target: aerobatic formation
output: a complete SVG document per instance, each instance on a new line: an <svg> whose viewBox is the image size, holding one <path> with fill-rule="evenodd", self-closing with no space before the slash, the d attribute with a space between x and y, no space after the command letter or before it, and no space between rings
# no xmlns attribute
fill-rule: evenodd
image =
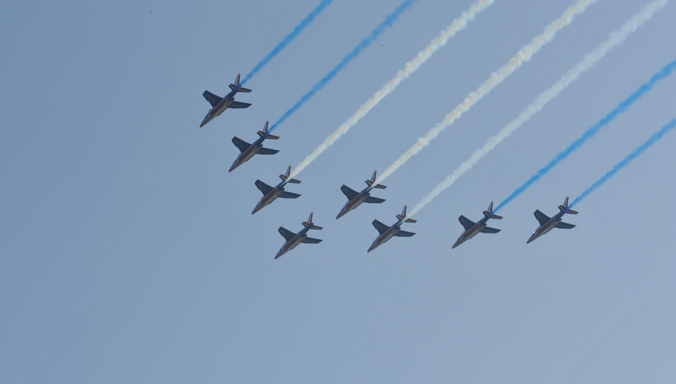
<svg viewBox="0 0 676 384"><path fill-rule="evenodd" d="M396 216L397 221L388 226L376 219L371 222L379 234L365 252L371 252L394 237L413 237L415 233L402 230L402 224L416 222L412 217L497 146L615 47L619 46L634 32L667 4L669 0L656 0L646 5L626 23L611 34L608 39L588 54L549 89L545 91L514 120L475 152L407 214L407 206ZM495 72L437 125L402 155L378 177L375 171L360 192L343 185L339 188L348 200L337 214L338 220L364 203L381 204L386 199L371 195L375 189L386 189L382 182L485 96L508 76L522 66L542 47L553 39L558 31L569 25L590 6L599 0L577 0L570 8L566 9L560 17L546 27L543 34L536 37L503 66ZM255 214L278 198L295 199L302 195L285 190L286 185L301 183L295 177L351 128L402 82L416 71L441 47L480 13L493 4L493 0L478 0L412 60L392 79L294 169L290 165L284 174L280 174L281 182L273 187L258 179L253 184L264 194L251 213ZM483 217L475 222L461 214L458 219L464 230L450 248L455 248L480 234L497 234L502 230L488 226L488 221L504 219L496 213L541 178L550 170L630 107L676 69L676 59L662 68L600 121L589 129L526 182L518 188L494 209L493 201L483 213ZM256 155L275 155L280 150L263 147L264 140L278 140L279 136L270 133L299 109L377 38L415 4L415 0L404 0L400 5L308 92L271 126L269 121L257 133L259 138L250 144L236 136L231 140L240 152L227 172L232 172ZM570 204L567 196L556 214L550 217L538 209L533 212L539 225L525 242L529 244L554 229L572 229L576 225L563 222L563 216L579 214L571 208L579 202L676 127L676 119L673 119L579 196ZM206 90L202 95L212 107L198 126L203 127L229 108L240 109L248 108L252 104L234 100L238 93L249 93L252 89L241 87L282 50L330 4L333 0L322 0L320 4L241 81L238 73L234 83L229 85L230 92L222 98ZM281 226L278 231L286 240L274 257L278 258L302 243L317 244L323 240L307 236L309 230L323 230L313 222L313 212L302 222L303 228L297 234Z"/></svg>

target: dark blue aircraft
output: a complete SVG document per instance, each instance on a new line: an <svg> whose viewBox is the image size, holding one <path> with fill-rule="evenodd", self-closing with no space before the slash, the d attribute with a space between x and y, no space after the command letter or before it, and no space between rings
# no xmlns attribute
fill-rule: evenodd
<svg viewBox="0 0 676 384"><path fill-rule="evenodd" d="M221 114L228 108L247 108L252 104L235 101L234 96L239 92L250 93L251 89L240 87L240 74L238 74L234 84L229 85L231 92L222 98L206 90L203 93L204 98L211 104L212 108L207 114L200 125L201 128L210 121Z"/></svg>

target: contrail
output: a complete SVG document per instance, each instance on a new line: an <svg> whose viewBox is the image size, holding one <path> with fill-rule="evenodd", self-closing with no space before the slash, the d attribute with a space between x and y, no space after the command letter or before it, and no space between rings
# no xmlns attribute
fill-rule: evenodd
<svg viewBox="0 0 676 384"><path fill-rule="evenodd" d="M589 53L574 67L570 70L557 82L547 90L543 92L514 120L507 125L496 135L488 139L484 146L475 151L470 158L466 160L448 176L418 204L411 211L409 216L412 216L429 203L446 189L452 185L498 145L543 108L548 103L564 90L582 74L588 70L615 47L623 43L628 36L639 28L642 24L646 22L657 12L667 5L668 0L658 0L645 7L620 28L610 34L610 37L593 51Z"/></svg>
<svg viewBox="0 0 676 384"><path fill-rule="evenodd" d="M587 129L580 138L575 141L568 147L560 153L544 167L542 168L525 183L517 189L495 209L496 212L522 193L560 162L585 143L589 139L595 136L600 130L611 122L619 115L627 110L639 99L651 90L658 82L671 75L676 67L676 59L652 76L650 80L642 85L626 99L596 124Z"/></svg>
<svg viewBox="0 0 676 384"><path fill-rule="evenodd" d="M313 86L311 90L304 95L300 100L269 128L270 132L274 131L278 125L285 121L289 117L326 85L330 80L357 56L383 33L385 29L392 26L406 10L410 8L417 0L406 0L398 7L380 24L349 53L323 78Z"/></svg>
<svg viewBox="0 0 676 384"><path fill-rule="evenodd" d="M449 114L423 137L419 138L415 144L410 148L396 161L380 175L376 182L380 184L414 155L420 151L443 131L500 83L529 59L546 44L552 40L557 32L571 23L576 15L583 13L588 6L599 0L578 0L576 4L568 9L556 20L545 28L544 33L533 39L530 44L521 49L507 64L494 73L475 91L471 93Z"/></svg>
<svg viewBox="0 0 676 384"><path fill-rule="evenodd" d="M382 100L397 88L399 84L413 73L429 59L435 52L446 44L448 40L458 32L466 27L468 23L474 19L476 15L488 7L493 4L494 0L479 0L443 31L434 39L430 43L424 50L420 51L416 57L405 65L403 69L398 72L395 77L386 84L383 88L378 91L332 134L316 149L295 168L290 177L295 177L343 135L345 134L374 108Z"/></svg>
<svg viewBox="0 0 676 384"><path fill-rule="evenodd" d="M286 36L267 56L258 63L250 73L246 75L244 79L240 82L242 86L279 53L303 31L308 25L312 23L316 16L317 16L329 5L334 1L332 0L322 0L320 4L311 12L295 27L293 31Z"/></svg>
<svg viewBox="0 0 676 384"><path fill-rule="evenodd" d="M658 141L669 132L676 127L676 118L670 121L670 122L655 133L642 145L636 149L620 162L615 165L615 166L572 202L569 207L571 208L580 202L599 187L615 175L619 171L634 160L650 147Z"/></svg>

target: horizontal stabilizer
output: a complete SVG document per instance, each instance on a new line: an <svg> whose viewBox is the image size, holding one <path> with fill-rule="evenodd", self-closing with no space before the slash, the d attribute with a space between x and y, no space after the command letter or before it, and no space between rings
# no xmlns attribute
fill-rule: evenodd
<svg viewBox="0 0 676 384"><path fill-rule="evenodd" d="M571 229L575 227L575 225L563 222L561 222L556 225L556 228L565 229Z"/></svg>
<svg viewBox="0 0 676 384"><path fill-rule="evenodd" d="M367 185L375 189L385 189L388 188L384 185L379 184L373 185L373 181L369 180L367 180L365 181Z"/></svg>
<svg viewBox="0 0 676 384"><path fill-rule="evenodd" d="M314 224L312 223L304 222L302 223L304 227L315 230L321 230L324 228L322 227Z"/></svg>
<svg viewBox="0 0 676 384"><path fill-rule="evenodd" d="M349 200L353 200L358 194L359 193L355 191L345 185L344 184L341 188L341 190Z"/></svg>
<svg viewBox="0 0 676 384"><path fill-rule="evenodd" d="M258 189L264 194L262 195L267 195L271 190L272 192L273 187L270 186L259 180L256 180L255 184Z"/></svg>
<svg viewBox="0 0 676 384"><path fill-rule="evenodd" d="M273 135L269 134L268 133L266 137L266 134L262 131L258 131L257 134L261 137L265 137L263 138L273 140L277 140L281 137Z"/></svg>
<svg viewBox="0 0 676 384"><path fill-rule="evenodd" d="M288 182L286 183L296 184L300 184L301 182L300 180L294 179L288 179L288 172L287 175L281 174L279 176L282 180Z"/></svg>
<svg viewBox="0 0 676 384"><path fill-rule="evenodd" d="M497 233L501 231L500 229L493 228L489 227L485 227L480 231L483 233Z"/></svg>
<svg viewBox="0 0 676 384"><path fill-rule="evenodd" d="M415 223L418 221L413 219L407 218L409 219L404 220L404 222L409 223ZM405 216L400 214L399 214L395 216L398 218L396 219L401 220L405 218Z"/></svg>
<svg viewBox="0 0 676 384"><path fill-rule="evenodd" d="M469 230L471 228L475 225L475 222L474 222L462 215L458 218L458 219L461 224L465 229L465 230Z"/></svg>
<svg viewBox="0 0 676 384"><path fill-rule="evenodd" d="M233 137L232 141L235 146L242 152L246 151L250 146L250 144L242 140L237 137Z"/></svg>
<svg viewBox="0 0 676 384"><path fill-rule="evenodd" d="M287 241L291 240L296 234L293 232L283 227L279 227L278 231L286 240Z"/></svg>
<svg viewBox="0 0 676 384"><path fill-rule="evenodd" d="M240 109L247 108L252 105L250 104L252 103L247 103L235 101L234 101L230 104L230 108L236 109Z"/></svg>
<svg viewBox="0 0 676 384"><path fill-rule="evenodd" d="M244 93L249 93L253 90L247 88L239 87L241 88L237 89L237 85L233 84L230 84L229 87L231 90Z"/></svg>
<svg viewBox="0 0 676 384"><path fill-rule="evenodd" d="M206 90L205 90L203 94L203 97L211 104L212 108L219 104L222 100L223 98L220 97Z"/></svg>
<svg viewBox="0 0 676 384"><path fill-rule="evenodd" d="M322 239L318 239L309 237L307 237L303 239L302 243L314 244L322 242Z"/></svg>
<svg viewBox="0 0 676 384"><path fill-rule="evenodd" d="M534 214L540 225L544 225L546 223L550 220L550 217L549 217L540 211L538 210L537 209L534 213Z"/></svg>
<svg viewBox="0 0 676 384"><path fill-rule="evenodd" d="M286 191L285 191L281 193L279 197L284 198L297 198L302 195L299 194Z"/></svg>
<svg viewBox="0 0 676 384"><path fill-rule="evenodd" d="M484 216L487 217L494 219L498 219L499 220L503 219L503 217L492 213L492 212L487 211L483 211Z"/></svg>
<svg viewBox="0 0 676 384"><path fill-rule="evenodd" d="M266 148L265 149L264 147L259 149L258 154L263 155L271 155L275 154L279 152L279 150Z"/></svg>
<svg viewBox="0 0 676 384"><path fill-rule="evenodd" d="M385 201L385 199L375 197L371 196L370 196L363 202L368 203L381 203Z"/></svg>
<svg viewBox="0 0 676 384"><path fill-rule="evenodd" d="M372 223L373 226L377 229L380 234L382 234L388 230L389 228L390 227L377 220L374 220Z"/></svg>
<svg viewBox="0 0 676 384"><path fill-rule="evenodd" d="M577 215L578 213L578 212L568 208L562 205L560 205L559 208L561 212L565 212L567 214Z"/></svg>
<svg viewBox="0 0 676 384"><path fill-rule="evenodd" d="M394 236L401 237L410 237L415 235L415 233L410 232L401 230L399 231L397 231Z"/></svg>

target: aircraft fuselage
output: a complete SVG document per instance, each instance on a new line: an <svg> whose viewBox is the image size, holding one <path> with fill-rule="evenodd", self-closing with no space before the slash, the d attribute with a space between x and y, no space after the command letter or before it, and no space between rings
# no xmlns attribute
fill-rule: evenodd
<svg viewBox="0 0 676 384"><path fill-rule="evenodd" d="M248 148L238 156L236 160L231 167L229 173L250 159L259 152L263 145L258 141L256 141Z"/></svg>
<svg viewBox="0 0 676 384"><path fill-rule="evenodd" d="M350 211L358 207L362 203L368 199L370 190L369 187L361 192L351 200L347 202L336 218L337 219L348 213Z"/></svg>
<svg viewBox="0 0 676 384"><path fill-rule="evenodd" d="M454 248L460 245L464 242L471 239L483 230L486 226L487 218L478 221L478 222L468 230L463 233L458 239L452 248Z"/></svg>
<svg viewBox="0 0 676 384"><path fill-rule="evenodd" d="M401 223L397 223L389 228L388 230L378 236L371 246L368 250L367 253L376 248L380 245L386 242L396 235L401 229Z"/></svg>
<svg viewBox="0 0 676 384"><path fill-rule="evenodd" d="M546 234L554 228L560 223L562 222L562 217L565 212L561 212L557 214L544 224L537 228L527 242L527 244L533 241L539 237Z"/></svg>
<svg viewBox="0 0 676 384"><path fill-rule="evenodd" d="M307 236L307 229L303 229L302 231L297 234L283 245L275 257L275 259L280 257L287 252L293 249L301 243Z"/></svg>
<svg viewBox="0 0 676 384"><path fill-rule="evenodd" d="M214 107L207 113L203 121L199 126L202 127L212 120L217 117L225 111L234 101L234 96L236 95L236 91L232 91L227 95Z"/></svg>
<svg viewBox="0 0 676 384"><path fill-rule="evenodd" d="M284 192L284 185L282 184L274 188L267 194L261 199L251 214L254 214L266 206L270 204Z"/></svg>

